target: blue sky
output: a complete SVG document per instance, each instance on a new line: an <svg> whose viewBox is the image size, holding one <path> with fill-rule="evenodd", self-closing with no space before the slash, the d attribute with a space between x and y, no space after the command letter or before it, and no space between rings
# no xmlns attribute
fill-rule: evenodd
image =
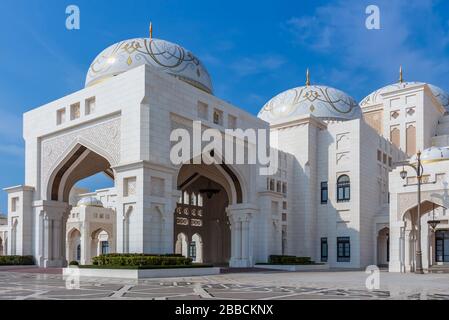
<svg viewBox="0 0 449 320"><path fill-rule="evenodd" d="M106 47L121 40L148 35L148 26L150 19L154 25L154 37L168 40L180 44L195 53L204 63L212 76L216 95L256 115L266 101L283 90L304 84L306 67L310 68L312 82L329 85L343 90L359 101L373 90L397 80L399 65L403 65L405 79L429 82L449 91L449 2L425 0L363 1L359 0L325 1L292 0L254 1L220 1L130 0L126 1L104 0L87 1L81 0L64 1L58 0L0 0L0 188L21 184L24 180L24 154L21 118L23 112L83 88L85 74L93 58ZM78 5L81 11L81 30L69 31L65 28L65 8L71 4ZM365 26L365 9L370 3L380 7L381 30L367 30ZM6 195L2 192L0 196L0 212L6 212ZM84 183L93 187L100 186L104 180L96 178Z"/></svg>

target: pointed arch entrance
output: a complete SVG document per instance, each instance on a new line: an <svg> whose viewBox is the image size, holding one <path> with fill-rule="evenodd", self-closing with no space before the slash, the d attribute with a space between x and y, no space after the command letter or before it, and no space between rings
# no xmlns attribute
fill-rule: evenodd
<svg viewBox="0 0 449 320"><path fill-rule="evenodd" d="M230 263L232 253L231 238L231 222L228 215L228 209L230 205L242 203L244 195L238 178L231 168L225 165L197 165L185 164L179 171L177 181L178 188L181 192L181 196L178 200L174 218L174 242L175 252L191 257L196 263L209 263L217 265L226 265ZM183 242L188 250L180 250ZM184 235L183 239L179 239L179 235Z"/></svg>
<svg viewBox="0 0 449 320"><path fill-rule="evenodd" d="M69 203L70 192L77 182L94 175L102 172L114 181L115 175L111 165L112 161L108 160L107 154L92 146L87 147L85 144L78 143L66 152L52 170L47 181L43 184L42 193L43 201L38 202L35 206L35 210L39 219L38 222L37 235L39 240L38 253L38 265L46 267L61 267L67 265L67 258L75 257L76 253L76 247L68 255L66 251L66 230L67 220L70 213L71 207Z"/></svg>

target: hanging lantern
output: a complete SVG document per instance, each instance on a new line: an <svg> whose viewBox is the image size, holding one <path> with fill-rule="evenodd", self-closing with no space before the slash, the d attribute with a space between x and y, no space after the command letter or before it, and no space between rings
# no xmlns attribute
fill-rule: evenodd
<svg viewBox="0 0 449 320"><path fill-rule="evenodd" d="M214 195L219 193L220 191L221 190L212 187L211 180L210 182L209 180L208 187L204 189L200 189L199 192L206 195L208 199L211 199Z"/></svg>
<svg viewBox="0 0 449 320"><path fill-rule="evenodd" d="M432 220L429 220L428 223L433 233L434 231L435 233L436 228L441 222L442 221L436 220L435 219L435 204L433 204L433 215Z"/></svg>

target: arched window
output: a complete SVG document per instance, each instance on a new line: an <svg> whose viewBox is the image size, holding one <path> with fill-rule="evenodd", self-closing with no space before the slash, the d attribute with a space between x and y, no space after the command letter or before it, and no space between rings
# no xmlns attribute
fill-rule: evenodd
<svg viewBox="0 0 449 320"><path fill-rule="evenodd" d="M183 203L184 201L184 205L189 205L190 203L190 196L188 192L186 190L184 193L183 199L184 199Z"/></svg>
<svg viewBox="0 0 449 320"><path fill-rule="evenodd" d="M345 202L350 201L350 179L347 175L343 175L338 178L337 183L337 202Z"/></svg>
<svg viewBox="0 0 449 320"><path fill-rule="evenodd" d="M197 205L197 196L194 192L193 194L192 192L190 200L190 205L195 206Z"/></svg>

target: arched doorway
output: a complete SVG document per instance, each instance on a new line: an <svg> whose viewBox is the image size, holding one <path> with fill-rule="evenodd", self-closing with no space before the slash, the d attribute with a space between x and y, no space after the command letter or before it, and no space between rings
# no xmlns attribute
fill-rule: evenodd
<svg viewBox="0 0 449 320"><path fill-rule="evenodd" d="M389 228L387 227L382 228L384 229L379 230L377 237L377 265L383 267L384 267L388 266L389 260L389 241L390 243L389 234Z"/></svg>
<svg viewBox="0 0 449 320"><path fill-rule="evenodd" d="M63 158L52 170L47 181L43 186L43 197L44 201L36 209L39 214L38 230L39 242L39 259L38 264L45 267L59 267L67 265L67 261L77 257L77 246L70 248L66 248L66 243L65 239L67 222L71 208L69 204L71 191L78 182L97 174L102 173L114 181L115 173L111 167L111 162L105 154L100 151L96 151L81 144L78 144L67 152ZM81 250L81 256L87 253L86 250Z"/></svg>
<svg viewBox="0 0 449 320"><path fill-rule="evenodd" d="M185 165L180 169L178 177L178 188L181 192L181 196L178 201L174 219L174 240L175 252L180 253L180 234L185 235L189 255L196 262L208 263L216 265L228 265L231 258L231 224L227 214L227 208L233 203L242 202L243 195L239 181L230 168L226 166L200 164L202 165Z"/></svg>
<svg viewBox="0 0 449 320"><path fill-rule="evenodd" d="M68 244L67 253L67 259L69 262L74 261L80 262L81 260L81 234L79 230L77 229L73 229L69 232L68 237L67 246Z"/></svg>
<svg viewBox="0 0 449 320"><path fill-rule="evenodd" d="M110 241L111 239L109 232L103 229L99 229L92 233L91 248L91 256L88 260L90 261L92 257L111 253L112 245Z"/></svg>
<svg viewBox="0 0 449 320"><path fill-rule="evenodd" d="M175 246L175 253L183 255L184 257L188 257L188 245L187 236L183 233L179 233L177 236L177 238Z"/></svg>
<svg viewBox="0 0 449 320"><path fill-rule="evenodd" d="M203 263L204 259L203 258L203 244L202 237L197 233L193 235L192 240L190 244L191 251L189 252L189 256L192 257L194 263Z"/></svg>
<svg viewBox="0 0 449 320"><path fill-rule="evenodd" d="M424 270L429 269L432 265L436 264L436 253L437 249L436 234L429 226L428 221L438 218L438 213L446 208L441 204L441 200L432 198L427 200L422 201L420 207L420 215L419 220L421 228L420 236L421 240L421 248L422 266ZM401 271L408 272L414 272L416 267L417 246L418 232L417 221L418 223L418 205L415 205L404 212L402 216L403 226L401 229L401 242L400 247L401 255L400 257Z"/></svg>

